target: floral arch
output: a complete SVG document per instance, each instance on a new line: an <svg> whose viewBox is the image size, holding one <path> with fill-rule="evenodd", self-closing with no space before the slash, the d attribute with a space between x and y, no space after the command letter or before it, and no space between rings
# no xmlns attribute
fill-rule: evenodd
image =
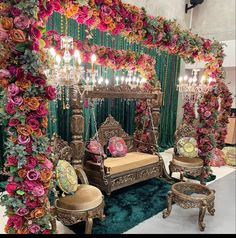
<svg viewBox="0 0 236 238"><path fill-rule="evenodd" d="M224 129L233 98L224 82L223 60L224 56L223 47L219 42L205 39L186 30L181 30L179 25L175 21L171 21L161 17L154 17L147 15L146 11L118 0L4 0L0 0L0 41L1 45L0 72L0 84L5 90L5 103L4 118L7 122L8 139L6 146L6 161L5 168L11 176L6 187L8 194L2 198L2 202L7 208L8 221L5 229L6 233L24 234L29 233L41 233L45 234L54 233L49 223L50 217L48 194L53 166L49 158L50 148L46 134L48 107L48 101L55 98L55 89L47 85L45 76L43 72L43 63L47 60L44 48L45 44L43 38L47 18L55 11L74 19L79 23L83 23L92 28L97 28L101 31L108 31L112 34L123 34L131 41L141 42L149 47L155 47L180 56L187 62L202 60L206 61L205 73L214 79L213 84L213 91L204 96L199 106L200 122L198 131L198 143L206 169L211 157L211 149L222 144L226 133ZM221 97L220 114L217 113L219 105L216 100Z"/></svg>

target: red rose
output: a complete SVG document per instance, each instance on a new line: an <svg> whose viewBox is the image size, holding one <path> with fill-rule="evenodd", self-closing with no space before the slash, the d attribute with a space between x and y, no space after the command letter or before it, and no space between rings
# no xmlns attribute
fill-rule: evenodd
<svg viewBox="0 0 236 238"><path fill-rule="evenodd" d="M40 125L39 121L33 118L29 118L31 119L27 119L27 123L32 129L33 130L35 131L39 129Z"/></svg>
<svg viewBox="0 0 236 238"><path fill-rule="evenodd" d="M56 89L55 88L51 86L48 86L45 88L46 96L49 100L51 100L55 99L56 95Z"/></svg>
<svg viewBox="0 0 236 238"><path fill-rule="evenodd" d="M42 34L39 29L35 27L31 27L31 37L34 39L40 39L42 36Z"/></svg>
<svg viewBox="0 0 236 238"><path fill-rule="evenodd" d="M32 156L28 156L27 159L27 164L24 166L28 169L32 169L36 167L37 163L37 159L36 158Z"/></svg>
<svg viewBox="0 0 236 238"><path fill-rule="evenodd" d="M17 189L17 183L13 182L9 182L6 186L5 190L10 194L13 195L15 190Z"/></svg>
<svg viewBox="0 0 236 238"><path fill-rule="evenodd" d="M15 107L14 109L14 104L12 102L8 102L5 107L6 112L9 114L15 114L16 112Z"/></svg>
<svg viewBox="0 0 236 238"><path fill-rule="evenodd" d="M7 163L6 164L10 166L11 165L15 165L13 166L17 165L18 162L15 156L11 155L10 154L7 158Z"/></svg>
<svg viewBox="0 0 236 238"><path fill-rule="evenodd" d="M47 109L43 103L41 103L37 110L37 114L42 117L47 115L48 114L48 110Z"/></svg>
<svg viewBox="0 0 236 238"><path fill-rule="evenodd" d="M14 215L12 216L8 219L7 226L12 227L17 230L17 229L21 228L24 222L23 217L22 217L18 215Z"/></svg>
<svg viewBox="0 0 236 238"><path fill-rule="evenodd" d="M9 122L8 123L9 126L12 127L13 127L19 124L20 123L19 119L15 118L10 118Z"/></svg>
<svg viewBox="0 0 236 238"><path fill-rule="evenodd" d="M45 230L44 230L42 234L51 234L51 231L47 229Z"/></svg>

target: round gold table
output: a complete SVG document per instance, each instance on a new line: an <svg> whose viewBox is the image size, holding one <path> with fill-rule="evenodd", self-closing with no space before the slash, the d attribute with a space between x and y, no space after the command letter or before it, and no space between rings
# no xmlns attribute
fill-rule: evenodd
<svg viewBox="0 0 236 238"><path fill-rule="evenodd" d="M205 225L203 221L205 216L206 210L213 216L215 212L214 205L215 195L215 191L210 189L206 186L205 185L187 182L180 182L173 184L170 191L168 192L167 201L168 206L167 207L163 212L163 218L165 218L169 216L171 212L172 208L172 203L174 202L181 207L185 209L192 208L199 208L199 216L198 221L199 227L201 231L204 231L205 227Z"/></svg>

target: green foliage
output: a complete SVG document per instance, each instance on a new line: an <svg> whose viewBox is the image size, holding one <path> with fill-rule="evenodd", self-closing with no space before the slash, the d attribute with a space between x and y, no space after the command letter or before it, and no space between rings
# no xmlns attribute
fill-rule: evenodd
<svg viewBox="0 0 236 238"><path fill-rule="evenodd" d="M15 6L22 10L23 14L29 16L27 17L32 18L37 19L38 17L37 18L38 10L38 0L22 0Z"/></svg>

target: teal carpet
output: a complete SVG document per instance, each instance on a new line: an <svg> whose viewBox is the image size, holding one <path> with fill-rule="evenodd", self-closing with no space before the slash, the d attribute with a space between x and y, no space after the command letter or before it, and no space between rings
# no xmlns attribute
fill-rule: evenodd
<svg viewBox="0 0 236 238"><path fill-rule="evenodd" d="M98 219L94 219L92 234L121 234L142 222L147 219L155 215L161 211L166 208L166 200L167 192L171 189L171 184L159 179L154 178L147 181L136 184L113 192L110 197L105 196L105 212L106 218L103 222ZM69 227L73 231L78 234L84 233L85 229L85 222L81 222Z"/></svg>

